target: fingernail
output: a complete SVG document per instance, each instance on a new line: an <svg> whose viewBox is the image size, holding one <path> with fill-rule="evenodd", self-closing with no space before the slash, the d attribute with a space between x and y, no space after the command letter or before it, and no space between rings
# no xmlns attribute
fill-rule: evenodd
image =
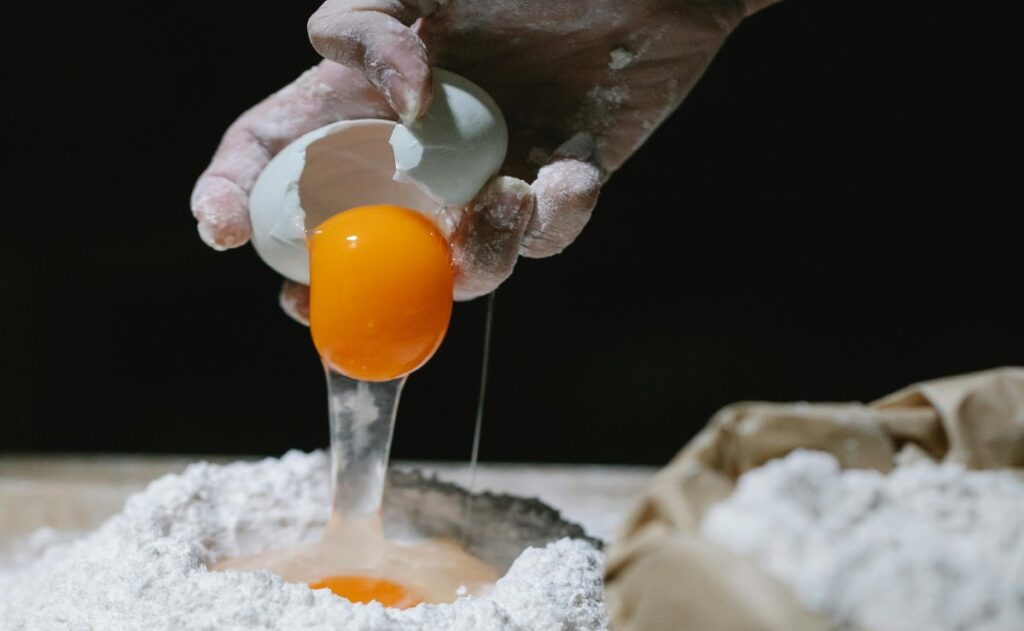
<svg viewBox="0 0 1024 631"><path fill-rule="evenodd" d="M224 251L230 248L229 247L220 243L209 226L203 222L199 222L197 225L197 230L202 241L208 246L217 251Z"/></svg>
<svg viewBox="0 0 1024 631"><path fill-rule="evenodd" d="M309 302L308 287L292 283L286 281L282 287L279 297L279 305L286 315L302 325L309 326Z"/></svg>
<svg viewBox="0 0 1024 631"><path fill-rule="evenodd" d="M498 177L490 184L474 205L476 211L482 211L489 226L499 232L521 232L532 213L534 201L531 190L528 184L520 180L509 177Z"/></svg>
<svg viewBox="0 0 1024 631"><path fill-rule="evenodd" d="M418 93L398 71L390 71L385 78L385 95L392 107L399 116L403 124L410 125L419 117L420 100Z"/></svg>
<svg viewBox="0 0 1024 631"><path fill-rule="evenodd" d="M212 185L208 182L201 190L197 187L192 200L191 211L197 222L197 231L202 241L211 248L221 251L241 246L248 241L250 234L247 200L236 185L216 181Z"/></svg>

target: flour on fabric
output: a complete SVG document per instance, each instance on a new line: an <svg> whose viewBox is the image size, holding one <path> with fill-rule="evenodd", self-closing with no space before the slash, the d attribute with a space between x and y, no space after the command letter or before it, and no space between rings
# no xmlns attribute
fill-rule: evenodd
<svg viewBox="0 0 1024 631"><path fill-rule="evenodd" d="M890 475L864 470L842 470L834 456L820 452L798 451L742 475L734 494L711 509L701 525L703 536L735 552L755 559L766 571L788 585L805 605L843 624L878 631L932 630L1017 631L1024 628L1024 476L1014 471L969 471L958 465L923 462L896 468Z"/></svg>

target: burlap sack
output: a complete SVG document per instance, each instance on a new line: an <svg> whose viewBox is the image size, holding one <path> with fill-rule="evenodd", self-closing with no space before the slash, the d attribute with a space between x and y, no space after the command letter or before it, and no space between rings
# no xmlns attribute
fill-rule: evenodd
<svg viewBox="0 0 1024 631"><path fill-rule="evenodd" d="M1006 368L923 383L900 391L871 404L741 403L726 407L659 473L626 523L616 543L610 548L607 567L607 596L616 631L818 631L836 626L801 607L788 589L747 560L699 538L699 524L708 507L730 495L739 474L799 448L829 451L847 468L870 468L885 472L919 457L961 463L972 468L1024 467L1024 368Z"/></svg>

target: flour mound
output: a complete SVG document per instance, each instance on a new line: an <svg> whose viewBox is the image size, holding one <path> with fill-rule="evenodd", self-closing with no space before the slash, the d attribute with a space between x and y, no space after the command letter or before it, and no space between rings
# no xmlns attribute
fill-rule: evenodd
<svg viewBox="0 0 1024 631"><path fill-rule="evenodd" d="M736 552L753 557L765 570L787 584L805 605L839 622L878 631L934 630L1017 631L1024 628L1024 477L1012 471L968 471L959 465L923 463L898 468L888 475L862 470L842 470L834 456L818 452L798 451L741 476L735 493L711 510L702 524L702 535Z"/></svg>
<svg viewBox="0 0 1024 631"><path fill-rule="evenodd" d="M271 543L276 548L314 540L323 528L329 503L327 460L323 453L290 452L280 459L217 466L204 463L193 464L182 474L162 477L126 503L124 510L93 532L71 542L56 539L33 559L0 575L0 626L5 630L145 629L149 631L190 629L259 630L431 631L448 629L456 631L583 631L607 629L607 615L603 599L603 557L589 542L567 539L524 551L487 597L463 597L451 604L423 605L404 611L386 609L377 604L353 604L328 592L285 582L270 572L209 572L205 566L224 557L254 553Z"/></svg>

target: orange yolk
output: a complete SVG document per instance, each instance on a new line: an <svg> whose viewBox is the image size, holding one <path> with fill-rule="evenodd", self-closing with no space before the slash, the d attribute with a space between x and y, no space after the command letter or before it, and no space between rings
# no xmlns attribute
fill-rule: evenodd
<svg viewBox="0 0 1024 631"><path fill-rule="evenodd" d="M312 589L329 589L335 594L355 603L367 603L375 601L386 607L404 609L413 607L423 602L419 597L399 584L381 578L358 576L337 576L326 578L308 585Z"/></svg>
<svg viewBox="0 0 1024 631"><path fill-rule="evenodd" d="M445 334L451 316L454 275L449 244L437 226L421 213L395 206L361 206L340 213L318 225L310 239L310 327L314 343L322 358L336 370L351 378L366 381L386 381L408 374L426 362L438 348Z"/></svg>

